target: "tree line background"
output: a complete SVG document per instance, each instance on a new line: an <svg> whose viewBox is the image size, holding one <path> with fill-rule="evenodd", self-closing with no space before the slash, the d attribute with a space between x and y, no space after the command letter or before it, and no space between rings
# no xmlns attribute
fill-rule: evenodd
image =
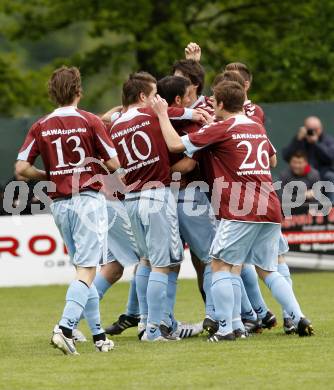
<svg viewBox="0 0 334 390"><path fill-rule="evenodd" d="M120 102L120 87L129 72L145 69L159 78L169 73L174 61L183 57L185 45L190 41L198 42L202 48L202 62L206 71L206 92L210 93L209 85L213 78L228 62L239 61L247 63L254 73L254 80L251 93L252 100L260 102L331 100L334 93L334 0L301 0L294 2L287 0L131 0L125 1L103 0L0 0L0 115L11 117L38 115L51 109L52 105L47 96L46 84L52 70L63 64L79 66L84 82L83 108L96 112L101 112Z"/></svg>

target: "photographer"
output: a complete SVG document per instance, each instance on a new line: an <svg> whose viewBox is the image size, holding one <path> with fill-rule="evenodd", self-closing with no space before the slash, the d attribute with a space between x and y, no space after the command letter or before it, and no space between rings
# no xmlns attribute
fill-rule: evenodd
<svg viewBox="0 0 334 390"><path fill-rule="evenodd" d="M319 118L314 116L310 116L305 119L304 126L300 128L298 133L292 140L288 146L283 149L283 157L288 163L290 160L292 155L297 151L302 151L306 154L309 164L315 169L319 171L321 180L328 181L334 183L334 137L325 133L323 130L322 124ZM327 195L333 203L334 201L334 193L330 191Z"/></svg>

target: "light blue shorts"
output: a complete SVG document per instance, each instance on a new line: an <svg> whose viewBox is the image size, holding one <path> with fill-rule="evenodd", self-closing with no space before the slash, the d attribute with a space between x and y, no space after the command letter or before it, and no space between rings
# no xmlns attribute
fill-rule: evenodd
<svg viewBox="0 0 334 390"><path fill-rule="evenodd" d="M108 220L107 216L106 201L104 195L93 191L85 191L80 194L74 195L72 198L54 201L51 205L51 210L56 224L60 232L68 251L71 261L75 266L86 267L94 267L98 265L101 258L106 258L107 240L107 226Z"/></svg>
<svg viewBox="0 0 334 390"><path fill-rule="evenodd" d="M135 265L139 260L139 254L135 239L133 235L129 218L123 202L118 200L111 201L107 200L108 224L108 249L107 258L101 262L101 265L114 261L118 261L124 268L130 266Z"/></svg>
<svg viewBox="0 0 334 390"><path fill-rule="evenodd" d="M253 264L264 270L271 271L277 270L277 262L279 247L279 240L281 232L281 225L272 223L256 223L233 221L225 220L221 220L220 224L218 229L209 254L214 258L223 260L227 263L234 265Z"/></svg>
<svg viewBox="0 0 334 390"><path fill-rule="evenodd" d="M149 260L152 266L157 267L164 267L179 264L183 258L183 248L179 233L176 201L169 188L160 188L158 189L144 190L140 192L126 194L125 204L131 223L132 229L138 248L140 256Z"/></svg>
<svg viewBox="0 0 334 390"><path fill-rule="evenodd" d="M287 241L285 237L283 235L281 231L279 242L279 249L278 256L286 254L289 250L289 246Z"/></svg>
<svg viewBox="0 0 334 390"><path fill-rule="evenodd" d="M179 228L181 237L189 246L192 252L201 260L205 263L209 263L211 261L210 252L211 245L215 236L216 230L216 219L210 203L205 193L200 191L199 187L190 187L179 191L178 204L177 208L178 212Z"/></svg>

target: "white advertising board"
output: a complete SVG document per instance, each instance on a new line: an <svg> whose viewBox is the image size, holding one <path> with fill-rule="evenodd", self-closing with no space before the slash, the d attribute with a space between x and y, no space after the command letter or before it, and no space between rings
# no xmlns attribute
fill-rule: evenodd
<svg viewBox="0 0 334 390"><path fill-rule="evenodd" d="M47 214L27 216L6 216L0 217L0 287L41 285L58 284L67 284L73 279L74 271L73 266L69 263L69 258L58 230L51 215ZM183 265L180 277L190 278L195 277L195 272L189 259L189 253L187 253L185 261ZM124 271L123 280L130 280L133 270L129 268Z"/></svg>

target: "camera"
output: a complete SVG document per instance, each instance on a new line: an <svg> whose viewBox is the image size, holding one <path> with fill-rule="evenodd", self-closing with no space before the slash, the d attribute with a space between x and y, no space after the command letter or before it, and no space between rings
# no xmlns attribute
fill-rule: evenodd
<svg viewBox="0 0 334 390"><path fill-rule="evenodd" d="M307 136L311 136L315 135L316 131L315 130L311 128L307 128L306 132Z"/></svg>

